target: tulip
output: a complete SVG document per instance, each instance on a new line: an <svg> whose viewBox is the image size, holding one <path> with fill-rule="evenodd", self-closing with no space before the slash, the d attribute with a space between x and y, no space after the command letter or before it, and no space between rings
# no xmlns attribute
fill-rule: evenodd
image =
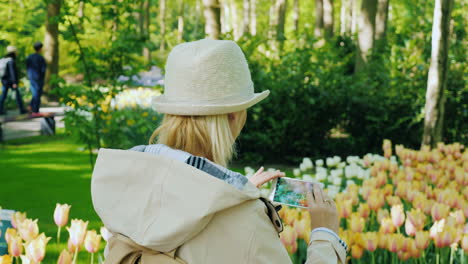
<svg viewBox="0 0 468 264"><path fill-rule="evenodd" d="M7 255L2 255L4 256L0 256L0 264L12 264L12 260L11 256Z"/></svg>
<svg viewBox="0 0 468 264"><path fill-rule="evenodd" d="M362 257L363 253L363 248L358 245L352 245L351 250L352 259L353 258L358 259Z"/></svg>
<svg viewBox="0 0 468 264"><path fill-rule="evenodd" d="M350 215L352 211L352 201L351 199L347 199L349 200L339 201L337 199L337 203L336 203L338 214L340 218L348 218Z"/></svg>
<svg viewBox="0 0 468 264"><path fill-rule="evenodd" d="M450 246L451 244L455 242L456 238L456 232L455 228L449 226L445 226L441 232L436 233L435 237L434 238L434 243L436 247L441 248Z"/></svg>
<svg viewBox="0 0 468 264"><path fill-rule="evenodd" d="M23 255L20 256L22 264L34 264L36 263L27 256Z"/></svg>
<svg viewBox="0 0 468 264"><path fill-rule="evenodd" d="M438 221L444 218L445 218L449 215L450 207L444 204L438 203L437 203L433 205L431 212L432 217L434 221Z"/></svg>
<svg viewBox="0 0 468 264"><path fill-rule="evenodd" d="M364 234L363 233L364 246L366 250L370 251L374 251L377 249L378 243L378 237L376 233L374 232L368 232Z"/></svg>
<svg viewBox="0 0 468 264"><path fill-rule="evenodd" d="M442 219L442 220L434 222L433 226L430 229L430 237L433 239L435 239L436 235L441 232L444 228L445 224L445 219Z"/></svg>
<svg viewBox="0 0 468 264"><path fill-rule="evenodd" d="M311 231L310 222L307 218L303 218L299 220L296 220L294 223L294 227L295 229L299 239L303 239L306 243L308 243L310 239L310 233Z"/></svg>
<svg viewBox="0 0 468 264"><path fill-rule="evenodd" d="M417 231L415 237L415 244L417 249L424 250L428 247L430 241L429 232L425 231Z"/></svg>
<svg viewBox="0 0 468 264"><path fill-rule="evenodd" d="M86 233L88 222L84 222L83 220L79 220L75 219L71 221L71 227L67 227L68 232L69 232L71 243L76 247L81 245L84 241Z"/></svg>
<svg viewBox="0 0 468 264"><path fill-rule="evenodd" d="M405 222L405 229L406 233L410 236L414 236L415 235L417 230L416 229L409 219L408 218Z"/></svg>
<svg viewBox="0 0 468 264"><path fill-rule="evenodd" d="M387 202L390 206L399 205L397 204L402 204L402 202L400 198L401 197L395 196L387 196L386 198Z"/></svg>
<svg viewBox="0 0 468 264"><path fill-rule="evenodd" d="M30 241L38 236L39 232L39 230L37 222L38 220L25 219L25 220L19 223L18 230L20 235L26 242Z"/></svg>
<svg viewBox="0 0 468 264"><path fill-rule="evenodd" d="M392 144L390 140L386 139L383 141L383 145L384 157L388 159L389 158L392 156Z"/></svg>
<svg viewBox="0 0 468 264"><path fill-rule="evenodd" d="M401 204L399 205L392 206L391 211L391 217L393 224L396 228L399 228L404 223L405 219L405 214L403 210L403 206Z"/></svg>
<svg viewBox="0 0 468 264"><path fill-rule="evenodd" d="M23 248L21 236L20 238L18 235L14 235L10 237L8 243L8 252L11 256L15 257L19 257L22 253Z"/></svg>
<svg viewBox="0 0 468 264"><path fill-rule="evenodd" d="M298 218L299 212L297 209L283 207L280 212L282 212L282 215L280 215L285 225L290 225L292 226L294 221Z"/></svg>
<svg viewBox="0 0 468 264"><path fill-rule="evenodd" d="M26 243L25 246L26 254L30 260L31 260L38 263L42 261L44 259L46 251L46 246L50 238L46 237L44 233L43 233L36 238Z"/></svg>
<svg viewBox="0 0 468 264"><path fill-rule="evenodd" d="M58 226L57 239L57 243L59 243L60 239L61 228L66 225L67 225L69 216L69 213L71 206L67 204L60 205L62 204L57 203L56 206L54 213L54 220L57 226Z"/></svg>
<svg viewBox="0 0 468 264"><path fill-rule="evenodd" d="M104 226L100 228L100 233L102 237L106 242L112 237L112 233L105 227Z"/></svg>
<svg viewBox="0 0 468 264"><path fill-rule="evenodd" d="M92 230L91 231L87 231L86 236L84 242L85 249L90 253L95 253L99 250L99 246L101 241L101 235L97 235L96 231Z"/></svg>
<svg viewBox="0 0 468 264"><path fill-rule="evenodd" d="M289 226L285 226L283 231L280 235L280 239L283 244L286 248L287 250L290 254L294 254L297 250L297 236L296 232L293 227Z"/></svg>
<svg viewBox="0 0 468 264"><path fill-rule="evenodd" d="M381 233L377 233L378 244L378 248L385 249L383 248L387 248L387 246L388 238L386 234Z"/></svg>
<svg viewBox="0 0 468 264"><path fill-rule="evenodd" d="M455 220L456 224L461 226L461 225L465 224L466 220L462 210L458 210L450 213L450 217L453 217Z"/></svg>
<svg viewBox="0 0 468 264"><path fill-rule="evenodd" d="M468 252L468 234L464 234L464 235L461 241L461 245L462 249L466 252Z"/></svg>
<svg viewBox="0 0 468 264"><path fill-rule="evenodd" d="M57 264L71 264L72 262L72 256L65 248L60 254L59 258L58 259Z"/></svg>
<svg viewBox="0 0 468 264"><path fill-rule="evenodd" d="M5 241L8 243L10 243L11 238L15 236L18 236L17 230L13 228L7 228L6 232L5 233Z"/></svg>
<svg viewBox="0 0 468 264"><path fill-rule="evenodd" d="M15 212L12 214L11 223L13 227L13 228L18 229L20 223L26 219L26 213L16 212Z"/></svg>
<svg viewBox="0 0 468 264"><path fill-rule="evenodd" d="M394 233L396 229L395 226L394 226L391 218L385 218L381 220L380 232L387 234Z"/></svg>
<svg viewBox="0 0 468 264"><path fill-rule="evenodd" d="M365 218L369 217L370 213L370 209L367 203L361 203L358 208L357 210L360 216L364 218Z"/></svg>
<svg viewBox="0 0 468 264"><path fill-rule="evenodd" d="M77 247L73 245L70 239L69 239L67 244L68 248L68 251L71 252L77 252L81 251L81 244Z"/></svg>
<svg viewBox="0 0 468 264"><path fill-rule="evenodd" d="M414 208L406 215L408 215L408 219L415 228L417 230L422 230L424 227L426 220L426 215L419 209L414 209Z"/></svg>
<svg viewBox="0 0 468 264"><path fill-rule="evenodd" d="M389 240L387 244L387 249L392 252L395 253L399 251L402 247L403 242L405 237L400 234L393 234L389 236Z"/></svg>
<svg viewBox="0 0 468 264"><path fill-rule="evenodd" d="M374 211L378 211L385 203L385 199L381 192L376 189L372 190L368 200L367 201L368 204L370 209Z"/></svg>
<svg viewBox="0 0 468 264"><path fill-rule="evenodd" d="M379 209L377 213L377 219L380 224L381 222L384 218L386 218L390 217L389 211L386 209Z"/></svg>
<svg viewBox="0 0 468 264"><path fill-rule="evenodd" d="M358 213L352 213L350 218L348 220L348 224L350 228L350 230L357 233L362 232L365 226L365 222L364 218L360 217Z"/></svg>

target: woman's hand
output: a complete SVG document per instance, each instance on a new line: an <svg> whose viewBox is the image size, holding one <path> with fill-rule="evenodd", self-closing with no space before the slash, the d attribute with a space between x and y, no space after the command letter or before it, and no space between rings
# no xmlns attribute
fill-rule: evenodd
<svg viewBox="0 0 468 264"><path fill-rule="evenodd" d="M249 181L257 187L259 187L265 183L276 178L285 176L285 173L282 172L278 170L272 171L264 171L264 167L262 166L256 173L249 178Z"/></svg>
<svg viewBox="0 0 468 264"><path fill-rule="evenodd" d="M307 196L309 208L308 209L311 217L311 226L312 230L316 228L323 227L327 228L333 231L338 235L339 228L338 230L339 224L338 215L335 203L331 198L324 194L322 190L318 184L314 184L312 192L307 192Z"/></svg>

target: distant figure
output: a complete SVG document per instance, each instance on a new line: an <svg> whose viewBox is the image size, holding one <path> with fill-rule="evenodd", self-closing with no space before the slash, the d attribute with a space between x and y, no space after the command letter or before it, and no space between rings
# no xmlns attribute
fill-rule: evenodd
<svg viewBox="0 0 468 264"><path fill-rule="evenodd" d="M33 54L29 55L26 61L27 70L27 74L30 81L30 88L32 95L32 99L30 105L33 116L38 114L40 106L44 83L46 67L46 63L44 58L41 54L43 45L41 42L36 42L33 46L36 52Z"/></svg>
<svg viewBox="0 0 468 264"><path fill-rule="evenodd" d="M21 114L27 113L24 108L22 98L20 92L18 88L19 79L18 72L16 65L16 60L17 50L15 46L7 46L7 53L5 57L6 58L0 59L0 71L1 81L3 86L2 89L2 93L0 99L0 115L6 114L6 111L4 109L4 103L7 97L8 89L11 88L16 92L16 100Z"/></svg>

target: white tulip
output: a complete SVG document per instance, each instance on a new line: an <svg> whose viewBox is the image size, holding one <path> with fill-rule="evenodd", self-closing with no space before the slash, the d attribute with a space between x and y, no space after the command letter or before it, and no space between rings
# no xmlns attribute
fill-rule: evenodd
<svg viewBox="0 0 468 264"><path fill-rule="evenodd" d="M317 160L316 159L315 163L317 167L322 167L324 165L324 161L321 159Z"/></svg>
<svg viewBox="0 0 468 264"><path fill-rule="evenodd" d="M293 170L293 175L297 177L299 177L301 173L301 170L296 168L296 169Z"/></svg>

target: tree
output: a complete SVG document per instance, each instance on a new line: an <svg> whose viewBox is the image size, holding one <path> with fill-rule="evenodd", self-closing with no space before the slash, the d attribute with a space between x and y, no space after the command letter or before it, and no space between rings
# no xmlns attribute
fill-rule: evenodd
<svg viewBox="0 0 468 264"><path fill-rule="evenodd" d="M287 0L274 0L270 9L270 20L269 39L272 46L273 50L281 49L282 43L285 39L284 31L286 14ZM278 43L280 45L278 48Z"/></svg>
<svg viewBox="0 0 468 264"><path fill-rule="evenodd" d="M221 30L220 11L220 5L219 0L203 0L204 5L205 27L205 34L207 34L210 38L215 39L219 39L220 34Z"/></svg>
<svg viewBox="0 0 468 264"><path fill-rule="evenodd" d="M149 30L150 24L150 0L142 0L144 1L140 1L139 19L140 29L139 28L140 33L140 37L142 40L144 44L143 45L143 49L142 53L146 63L150 63L151 61L151 53L149 45L150 45L150 28Z"/></svg>
<svg viewBox="0 0 468 264"><path fill-rule="evenodd" d="M388 17L389 1L390 0L378 0L377 7L375 27L375 35L376 47L381 48L382 48L385 43L385 36L387 24Z"/></svg>
<svg viewBox="0 0 468 264"><path fill-rule="evenodd" d="M257 32L257 17L256 10L257 0L251 0L251 6L250 10L251 16L250 22L251 20L250 28L250 32L252 36L255 36Z"/></svg>
<svg viewBox="0 0 468 264"><path fill-rule="evenodd" d="M359 26L358 33L358 40L356 61L355 70L358 71L366 64L371 51L374 46L375 34L375 20L377 5L377 0L362 0L361 10L360 15L358 19Z"/></svg>
<svg viewBox="0 0 468 264"><path fill-rule="evenodd" d="M333 0L323 0L323 24L326 38L330 38L333 37L334 31L333 26L334 28L334 19L333 15L334 11L333 4Z"/></svg>
<svg viewBox="0 0 468 264"><path fill-rule="evenodd" d="M184 2L185 1L181 0L179 2L179 7L178 24L178 36L177 34L178 43L181 43L183 40L184 22L184 13L185 7Z"/></svg>
<svg viewBox="0 0 468 264"><path fill-rule="evenodd" d="M294 0L293 7L293 22L294 28L293 28L295 33L297 34L299 30L299 17L300 15L299 10L300 12L299 5L299 0Z"/></svg>
<svg viewBox="0 0 468 264"><path fill-rule="evenodd" d="M442 141L444 114L444 106L446 98L444 92L446 88L448 67L448 58L451 12L453 5L453 0L435 0L432 33L432 44L431 59L428 76L428 81L426 95L424 130L422 145L427 145L434 147L438 142Z"/></svg>
<svg viewBox="0 0 468 264"><path fill-rule="evenodd" d="M44 57L47 63L47 67L45 79L45 83L44 90L47 92L54 88L55 85L51 84L52 77L58 75L59 67L59 30L60 12L62 0L49 0L47 4L46 28L44 42Z"/></svg>
<svg viewBox="0 0 468 264"><path fill-rule="evenodd" d="M161 51L165 50L165 40L166 26L165 22L166 12L166 0L160 0L159 5L160 3L159 10L160 29L161 39L160 49Z"/></svg>
<svg viewBox="0 0 468 264"><path fill-rule="evenodd" d="M250 5L250 0L243 0L243 18L242 31L241 35L245 35L246 33L250 33L250 28L249 30L250 24L250 20L251 16L250 11L251 6Z"/></svg>
<svg viewBox="0 0 468 264"><path fill-rule="evenodd" d="M323 19L324 14L323 5L323 0L315 0L315 24L314 35L317 37L323 37L324 22Z"/></svg>

